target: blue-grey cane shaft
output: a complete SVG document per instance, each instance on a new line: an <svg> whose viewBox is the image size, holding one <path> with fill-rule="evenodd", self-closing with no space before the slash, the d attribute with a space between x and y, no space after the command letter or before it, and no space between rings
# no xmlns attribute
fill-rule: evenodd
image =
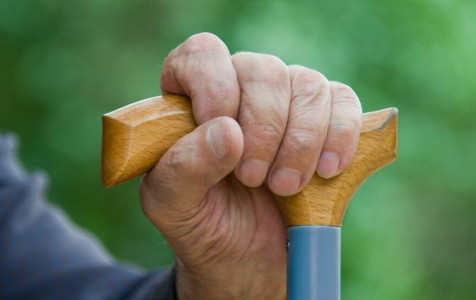
<svg viewBox="0 0 476 300"><path fill-rule="evenodd" d="M288 229L288 239L289 241L288 250L287 300L340 300L340 228L328 226L290 226Z"/></svg>

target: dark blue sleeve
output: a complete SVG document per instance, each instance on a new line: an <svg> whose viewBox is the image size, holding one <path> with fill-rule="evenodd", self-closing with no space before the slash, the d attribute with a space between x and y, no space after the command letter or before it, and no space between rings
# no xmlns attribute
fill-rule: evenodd
<svg viewBox="0 0 476 300"><path fill-rule="evenodd" d="M16 159L16 138L12 135L4 135L0 134L0 299L175 299L174 278L173 270L159 271L148 273L135 267L119 263L113 260L94 237L74 226L64 213L43 199L44 189L47 183L45 174L26 174L21 168Z"/></svg>

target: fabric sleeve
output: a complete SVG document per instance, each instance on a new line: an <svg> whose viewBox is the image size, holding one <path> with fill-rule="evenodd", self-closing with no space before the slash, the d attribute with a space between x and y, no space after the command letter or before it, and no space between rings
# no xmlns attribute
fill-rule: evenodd
<svg viewBox="0 0 476 300"><path fill-rule="evenodd" d="M28 174L21 169L16 157L16 136L0 134L0 299L168 299L175 299L174 269L146 272L138 268L115 261L92 235L76 227L61 210L44 200L44 190L47 183L46 175L40 173Z"/></svg>

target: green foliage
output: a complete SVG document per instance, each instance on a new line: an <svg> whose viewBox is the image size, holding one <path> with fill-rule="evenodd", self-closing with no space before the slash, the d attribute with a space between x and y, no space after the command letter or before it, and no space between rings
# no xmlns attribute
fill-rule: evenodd
<svg viewBox="0 0 476 300"><path fill-rule="evenodd" d="M75 222L96 234L116 257L150 268L172 264L173 256L162 237L143 217L138 202L138 180L107 190L101 187L99 175L101 130L100 115L125 104L161 93L158 83L161 64L168 52L193 33L209 31L219 35L233 52L245 50L275 54L289 64L302 64L319 70L331 79L345 82L356 90L366 111L396 105L400 111L399 160L375 175L359 190L350 206L343 227L343 299L470 299L475 293L476 258L475 217L476 178L474 174L476 163L476 87L475 22L476 2L443 0L361 1L340 0L334 1L285 0L241 1L198 0L76 1L41 0L27 1L3 0L0 4L0 129L17 132L22 141L21 156L29 170L45 170L52 178L48 198L67 212Z"/></svg>

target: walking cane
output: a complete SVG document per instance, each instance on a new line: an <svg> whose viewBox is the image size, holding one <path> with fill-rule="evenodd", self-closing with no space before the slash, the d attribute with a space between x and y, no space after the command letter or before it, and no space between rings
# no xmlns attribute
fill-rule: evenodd
<svg viewBox="0 0 476 300"><path fill-rule="evenodd" d="M307 187L301 193L288 197L275 196L288 226L288 239L287 300L331 300L340 299L340 228L347 205L361 183L377 170L395 160L397 153L397 116L398 112L395 107L364 114L360 138L355 156L349 167L339 175L330 179L324 179L314 175ZM190 101L185 96L171 95L164 95L143 100L103 115L102 176L103 184L108 188L140 175L150 170L160 158L177 140L193 130L196 126L192 113Z"/></svg>

